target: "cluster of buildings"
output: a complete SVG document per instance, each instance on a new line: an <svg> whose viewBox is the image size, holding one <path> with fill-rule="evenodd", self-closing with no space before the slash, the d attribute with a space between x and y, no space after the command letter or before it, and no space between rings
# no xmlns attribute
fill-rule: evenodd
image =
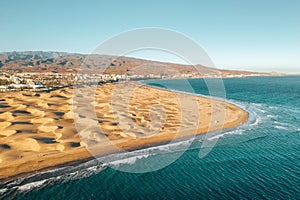
<svg viewBox="0 0 300 200"><path fill-rule="evenodd" d="M54 73L20 73L4 72L0 72L0 92L11 91L29 90L38 91L48 90L50 89L62 87L69 86L76 84L80 84L91 83L101 84L111 82L123 81L127 80L126 75L118 75L110 74L112 75L104 74L76 74L68 73L70 74Z"/></svg>
<svg viewBox="0 0 300 200"><path fill-rule="evenodd" d="M153 79L161 79L184 78L215 78L224 77L241 77L263 75L267 74L260 74L256 73L250 74L246 74L214 73L210 72L205 74L193 73L171 74L161 73L156 74L146 73L143 75L133 72L120 75L116 74L107 74L85 73L59 73L55 72L39 73L30 72L20 73L9 71L0 71L0 92L11 91L27 90L40 91L56 88L62 87L71 86L75 84L101 84L113 82L134 80Z"/></svg>

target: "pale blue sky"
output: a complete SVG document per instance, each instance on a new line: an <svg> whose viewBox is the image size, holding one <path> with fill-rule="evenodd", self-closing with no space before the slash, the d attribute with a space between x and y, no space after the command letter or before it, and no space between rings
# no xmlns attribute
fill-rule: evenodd
<svg viewBox="0 0 300 200"><path fill-rule="evenodd" d="M217 66L224 68L263 71L281 71L300 72L300 0L199 0L191 1L161 0L118 1L110 0L102 1L48 0L25 0L0 0L0 51L47 50L85 53L89 53L102 42L112 36L124 31L136 28L149 27L158 27L170 29L181 32L193 39L205 49ZM174 61L171 56L166 56L166 61ZM155 58L155 55L149 55L148 58Z"/></svg>

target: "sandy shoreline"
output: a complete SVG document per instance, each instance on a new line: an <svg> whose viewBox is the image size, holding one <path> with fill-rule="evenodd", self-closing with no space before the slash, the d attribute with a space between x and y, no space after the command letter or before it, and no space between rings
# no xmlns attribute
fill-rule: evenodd
<svg viewBox="0 0 300 200"><path fill-rule="evenodd" d="M71 111L73 103L78 107L78 118L84 121L89 119L89 112L85 109L84 102L73 102L73 89L65 88L49 92L33 92L3 93L0 99L0 178L1 182L18 177L67 165L75 165L94 158L90 152L94 155L101 156L116 152L116 147L126 150L131 150L155 145L199 134L203 134L210 131L233 128L245 123L248 119L248 113L232 104L203 97L171 92L133 83L128 84L107 84L98 87L95 97L95 108L99 127L103 132L97 135L91 130L78 133L74 123L74 116ZM116 112L112 107L112 94L116 95L113 102L115 110L128 108L128 113L117 113L118 120L116 120ZM128 94L127 88L136 88L128 99L128 105L124 106L124 100ZM137 126L133 125L121 117L132 119ZM194 107L188 106L198 104L198 111L196 115ZM188 102L186 106L181 107L183 102ZM160 108L152 109L159 104ZM154 134L146 135L149 131ZM165 114L161 113L162 108Z"/></svg>

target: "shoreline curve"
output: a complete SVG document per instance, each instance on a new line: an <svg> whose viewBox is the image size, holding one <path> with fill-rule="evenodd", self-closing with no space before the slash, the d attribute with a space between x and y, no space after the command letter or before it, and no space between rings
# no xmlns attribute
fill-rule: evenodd
<svg viewBox="0 0 300 200"><path fill-rule="evenodd" d="M50 170L57 169L63 167L72 166L84 163L94 159L94 157L86 152L84 152L81 150L76 149L75 152L72 150L73 153L63 153L64 149L62 149L63 154L54 158L58 159L62 159L63 156L70 156L72 158L68 160L70 161L65 161L61 163L52 165L45 166L41 168L37 168L33 170L26 170L20 166L23 170L23 172L19 173L12 174L6 173L4 177L3 175L5 174L1 173L0 180L0 184L9 182L13 180L25 177L32 175L36 173L44 172ZM45 136L43 143L47 144L47 132L49 129L51 133L55 133L56 130L59 130L60 127L56 128L52 126L48 125L50 126L45 126L48 128L43 128L39 131ZM246 114L245 114L243 119L239 122L237 126L233 125L229 128L221 129L222 131L230 129L234 129L246 123L249 119L249 114L247 111L243 110ZM134 148L130 148L128 149L133 150L144 149L145 147L149 147L161 145L162 141L161 143L154 143L149 145L143 146L137 146ZM34 166L35 163L39 163L34 161L34 159L27 163L23 163L24 165L29 164L30 167ZM43 118L43 119L50 118L48 124L49 122L51 125L51 117L53 117L53 113L49 114L46 111L46 115L48 114L48 116ZM26 119L26 116L22 118L22 116L18 116L17 112L17 116L18 120L23 120L24 126L29 124L24 123L24 119ZM162 88L153 88L152 86L146 85L146 86L142 84L142 86L154 89L154 90L158 89L163 90ZM69 90L65 88L64 89L58 90L54 93L59 93L60 95L62 91L63 91ZM33 109L32 113L36 113L36 118L38 118L40 113L34 110ZM47 107L44 101L43 101L40 106L42 108ZM57 146L55 149L56 152L62 150L60 150L61 146ZM241 108L237 106L230 103L227 103L232 106L237 107L238 109L242 109ZM82 154L78 157L77 157L73 155L72 157L72 154L77 154L75 153ZM189 136L185 137L181 137L177 139L182 140L183 140ZM169 91L171 90L167 91L173 93L175 92L179 93L182 91ZM21 99L27 96L21 96L16 93L15 95L21 97ZM65 131L67 130L71 130L70 125L67 125L67 129ZM39 148L39 147L38 146L33 150L38 152ZM0 138L0 143L4 142L3 141L3 137ZM54 98L60 98L62 97L56 96L54 94ZM57 134L57 136L56 140L59 140L59 134ZM38 144L41 144L41 141L38 141ZM12 137L16 137L13 133ZM29 149L26 151L30 151L33 149ZM1 159L2 163L0 164L3 164L3 159ZM15 122L14 126L18 125ZM204 134L202 133L197 133L197 135L200 134ZM14 139L14 141L19 141L16 139ZM23 125L21 124L20 123L19 127ZM191 95L195 96L197 95L193 94ZM64 130L65 126L63 126L62 130L63 128ZM4 136L6 137L10 137L12 136ZM51 153L49 158L47 159L51 158ZM61 113L56 113L59 114L55 116L57 116ZM21 115L22 115L22 113L18 113ZM0 173L1 171L1 166L0 168ZM45 95L46 99L47 95ZM215 101L219 101L221 100L217 100ZM65 123L64 125L66 125L66 121ZM51 91L50 94L52 93Z"/></svg>

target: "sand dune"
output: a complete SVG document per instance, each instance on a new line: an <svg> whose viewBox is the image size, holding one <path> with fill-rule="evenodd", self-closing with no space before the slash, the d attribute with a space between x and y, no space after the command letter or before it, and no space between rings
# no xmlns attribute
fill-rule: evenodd
<svg viewBox="0 0 300 200"><path fill-rule="evenodd" d="M61 89L49 92L19 92L3 93L0 102L0 180L24 173L33 173L39 170L44 170L61 164L92 157L90 152L102 155L114 152L115 148L131 149L154 144L197 134L205 133L209 131L235 127L247 121L248 113L233 105L216 100L184 94L178 94L132 83L110 84L98 86L95 97L87 88L82 88L82 98L73 100L73 89ZM79 133L75 126L74 119L85 126ZM77 113L72 114L72 102ZM91 105L95 110L94 114L89 111ZM91 99L96 101L87 104Z"/></svg>

